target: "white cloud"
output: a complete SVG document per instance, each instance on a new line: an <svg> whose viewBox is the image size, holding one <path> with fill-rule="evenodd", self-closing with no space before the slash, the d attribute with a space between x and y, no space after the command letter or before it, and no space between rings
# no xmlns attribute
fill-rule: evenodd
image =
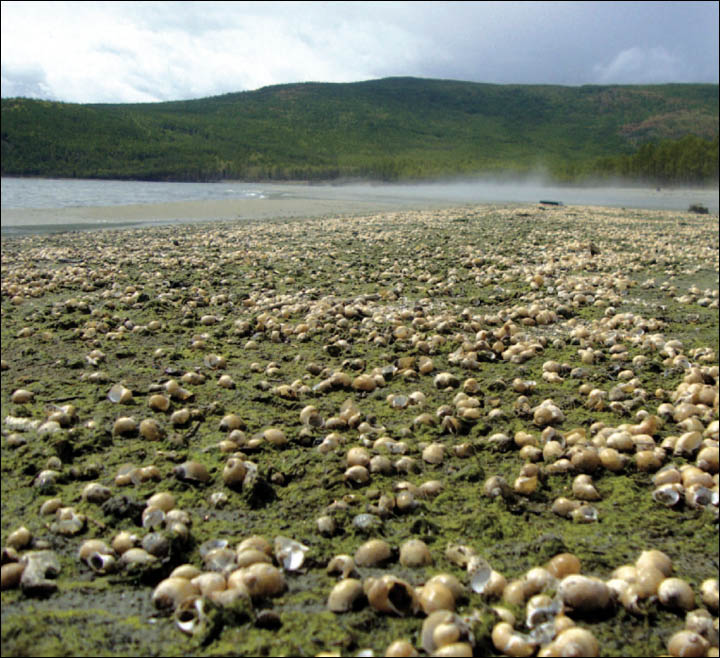
<svg viewBox="0 0 720 658"><path fill-rule="evenodd" d="M683 72L686 68L678 57L661 47L648 48L632 47L619 52L608 64L595 65L594 69L598 82L605 84L612 84L684 82L693 79L684 77Z"/></svg>
<svg viewBox="0 0 720 658"><path fill-rule="evenodd" d="M2 96L26 95L80 102L129 102L191 98L257 88L278 83L310 81L346 82L396 75L445 78L500 83L580 84L594 82L718 81L717 3L665 2L125 2L1 2Z"/></svg>

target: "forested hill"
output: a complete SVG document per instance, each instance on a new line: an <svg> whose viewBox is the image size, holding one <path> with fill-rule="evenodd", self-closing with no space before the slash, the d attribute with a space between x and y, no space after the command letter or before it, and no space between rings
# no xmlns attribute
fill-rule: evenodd
<svg viewBox="0 0 720 658"><path fill-rule="evenodd" d="M362 178L396 180L483 173L519 173L548 172L558 179L575 180L591 175L620 175L672 182L718 182L718 84L674 84L647 86L600 86L498 85L414 78L388 78L364 82L339 84L321 83L288 84L196 100L142 104L72 104L16 98L2 100L2 175L11 175L172 180L207 180L230 179L262 180Z"/></svg>

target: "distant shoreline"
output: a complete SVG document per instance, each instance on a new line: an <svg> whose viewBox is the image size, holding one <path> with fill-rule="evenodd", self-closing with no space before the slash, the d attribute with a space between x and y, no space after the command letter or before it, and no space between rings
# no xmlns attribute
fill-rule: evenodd
<svg viewBox="0 0 720 658"><path fill-rule="evenodd" d="M161 180L142 178L69 177L65 176L2 174L2 178L71 181L126 182L185 184L246 184L309 187L320 187L324 186L339 187L358 185L368 185L372 187L415 186L461 183L492 183L502 185L522 184L530 182L565 189L606 189L621 188L632 189L693 190L704 192L720 192L720 181L710 184L695 184L689 183L675 184L669 183L660 185L652 181L612 179L594 181L580 180L570 181L549 179L527 175L509 173L505 175L496 172L485 174L478 172L478 174L441 177L423 179L419 178L391 181L369 178L294 179L290 180L264 179L246 179L226 178L214 180Z"/></svg>

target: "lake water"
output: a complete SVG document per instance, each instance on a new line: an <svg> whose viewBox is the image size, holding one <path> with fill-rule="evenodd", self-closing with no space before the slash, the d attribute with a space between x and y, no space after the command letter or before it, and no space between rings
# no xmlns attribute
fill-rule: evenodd
<svg viewBox="0 0 720 658"><path fill-rule="evenodd" d="M654 189L631 187L565 187L544 185L537 182L501 183L484 180L474 180L413 184L380 184L358 183L337 185L325 184L321 185L229 182L215 183L171 183L130 181L26 178L2 178L1 209L51 209L195 201L284 199L375 202L400 207L430 203L464 204L469 203L535 203L541 200L556 200L568 205L591 205L673 210L686 210L690 204L700 203L714 213L718 212L718 191L703 189Z"/></svg>

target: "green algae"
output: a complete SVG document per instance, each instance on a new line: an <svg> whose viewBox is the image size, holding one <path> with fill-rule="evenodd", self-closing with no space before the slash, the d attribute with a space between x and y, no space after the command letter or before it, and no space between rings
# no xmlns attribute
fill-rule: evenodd
<svg viewBox="0 0 720 658"><path fill-rule="evenodd" d="M392 214L379 223L381 239L369 239L350 222L339 225L327 220L282 223L291 237L271 232L274 223L159 229L51 238L54 248L76 251L86 242L107 255L104 263L91 261L85 273L98 272L93 291L79 291L72 282L15 307L2 292L2 357L10 364L2 379L2 413L42 419L50 406L70 399L84 421L49 438L30 435L26 445L10 450L4 430L2 450L2 537L23 523L59 553L63 569L57 593L44 602L29 602L18 592L3 592L3 654L86 655L108 652L155 655L311 655L332 649L347 655L371 646L377 654L395 639L405 637L416 643L421 621L380 615L367 608L340 616L325 611L325 599L335 581L323 572L333 554L352 553L371 535L381 536L396 549L407 539L420 538L430 545L433 566L412 570L393 565L392 572L417 586L441 570L465 577L443 554L448 542L470 544L509 580L567 550L581 558L583 572L605 578L618 565L634 561L643 549L658 548L672 557L676 573L694 586L718 573L717 524L710 511L660 508L650 497L650 476L627 468L622 474L598 473L594 479L602 497L597 524L575 524L550 512L553 499L570 493L571 476L547 476L531 496L491 500L481 495L484 478L498 473L512 483L522 464L515 454L490 447L485 438L495 432L537 431L531 420L508 413L505 418L473 424L460 435L443 434L438 426L411 430L418 408L391 409L385 395L422 390L431 402L428 412L453 397L434 388L432 376L390 379L385 387L365 396L344 389L288 401L272 394L272 386L303 379L311 387L322 379L305 370L310 361L338 370L346 360L363 359L365 372L408 354L423 353L410 343L393 339L389 327L377 325L386 344L359 341L351 323L321 330L304 342L269 340L262 327L267 310L243 305L261 294L299 294L299 305L328 297L347 305L364 294L376 295L391 308L474 309L486 315L520 302L532 292L528 283L513 273L509 257L540 263L550 230L567 232L569 240L596 241L604 253L633 254L631 239L610 243L589 219L581 226L557 212L532 221L467 209L431 218L429 227L403 214ZM151 607L151 585L179 562L201 563L199 548L207 539L225 538L234 543L251 534L291 536L310 547L304 572L288 575L289 589L281 597L258 604L279 614L279 628L263 628L252 622L226 626L206 644L186 637ZM315 404L326 419L352 396L365 418L406 442L421 471L401 476L416 485L440 478L446 487L435 499L423 499L412 513L390 515L372 535L354 529L351 519L374 504L367 487L352 488L344 480L344 451L323 455L312 449L327 432L317 429L304 436L298 417L304 404ZM77 546L88 537L111 538L119 529L139 530L136 518L116 516L80 499L83 485L96 479L139 505L157 490L170 490L193 519L190 541L147 581L120 574L96 578L76 558ZM542 354L519 366L498 360L466 374L479 380L486 412L492 397L500 408L511 409L517 395L508 384L518 375L538 382L528 396L531 407L551 396L566 412L562 430L631 421L612 412L585 409L574 379L553 385L542 380L542 362L552 360L578 366L577 344L548 342ZM224 457L213 447L226 436L218 429L221 416L232 411L245 419L247 437L272 426L284 428L290 443L280 448L265 444L249 453L269 487L256 499L221 486ZM682 618L653 604L639 620L621 611L607 619L586 620L606 655L645 655L663 652L668 637L682 626ZM717 352L717 310L679 302L659 289L633 286L617 310L649 314L662 303L663 334L688 342L688 349L709 346ZM169 427L168 414L151 413L144 400L149 388L187 370L205 373L206 383L187 386L195 395L188 403L173 402L171 411L184 406L203 411L188 427ZM83 535L70 538L53 536L36 510L53 494L92 519ZM113 437L112 424L119 415L157 418L168 429L165 439L152 443L138 437ZM474 445L471 458L448 458L435 467L419 461L419 444L431 441L444 443L447 455L460 440ZM126 488L112 486L119 466L157 464L165 479ZM163 329L81 338L87 322L95 317L109 324L162 322ZM172 467L188 458L203 462L211 474L209 485L186 484L171 476ZM612 225L632 236L660 226L677 227L674 219L633 212L633 218ZM674 388L683 375L658 364L637 373L648 390ZM24 252L46 248L47 237L3 241L3 273ZM31 482L53 454L63 461L62 475L52 491L40 492ZM498 270L499 282L482 286L462 262L475 252ZM316 532L315 521L333 501L343 500L349 508L334 513L339 530L329 539ZM450 335L431 352L436 371L462 372L447 360L457 345ZM616 383L607 361L589 366L588 382L607 391ZM122 379L136 394L132 405L114 405L105 397L111 384ZM586 324L602 319L605 309L590 305L574 309L573 317ZM10 403L10 394L21 385L35 391L36 402L23 406ZM373 474L371 488L391 495L398 476ZM227 370L209 370L202 358L213 351L228 359ZM79 375L101 368L109 374L108 384L92 384ZM84 358L95 345L107 356L93 369ZM707 254L700 287L712 286L712 258ZM234 377L235 389L220 389L214 383L224 371ZM210 506L209 495L222 490L230 499L224 507ZM299 323L306 313L288 303L287 323ZM232 294L233 306L209 304L213 294ZM47 257L44 273L68 272L68 268ZM692 275L666 275L678 287L692 284ZM471 594L463 610L487 606L479 595ZM177 267L196 255L205 259L206 267ZM139 258L150 234L158 253ZM206 312L223 316L214 326L199 324ZM233 333L236 318L250 323L244 335ZM686 225L712 241L699 219ZM101 268L115 264L120 276L107 279ZM324 348L340 340L349 341L336 355ZM636 282L653 276L653 263L646 272L632 272ZM68 302L69 297L88 300L87 312ZM669 258L662 272L688 267ZM17 337L22 326L34 327L34 338ZM203 349L192 348L193 337L206 333ZM593 210L593 216L614 221L618 214ZM280 374L269 377L263 370L274 361ZM57 630L38 641L45 623ZM489 648L486 627L477 645ZM113 609L107 597L129 601ZM567 275L588 275L572 265ZM614 265L596 265L609 276ZM359 433L344 429L353 443ZM663 427L658 441L673 432ZM176 298L157 298L178 290ZM256 348L245 346L255 334ZM627 360L640 352L631 346Z"/></svg>

